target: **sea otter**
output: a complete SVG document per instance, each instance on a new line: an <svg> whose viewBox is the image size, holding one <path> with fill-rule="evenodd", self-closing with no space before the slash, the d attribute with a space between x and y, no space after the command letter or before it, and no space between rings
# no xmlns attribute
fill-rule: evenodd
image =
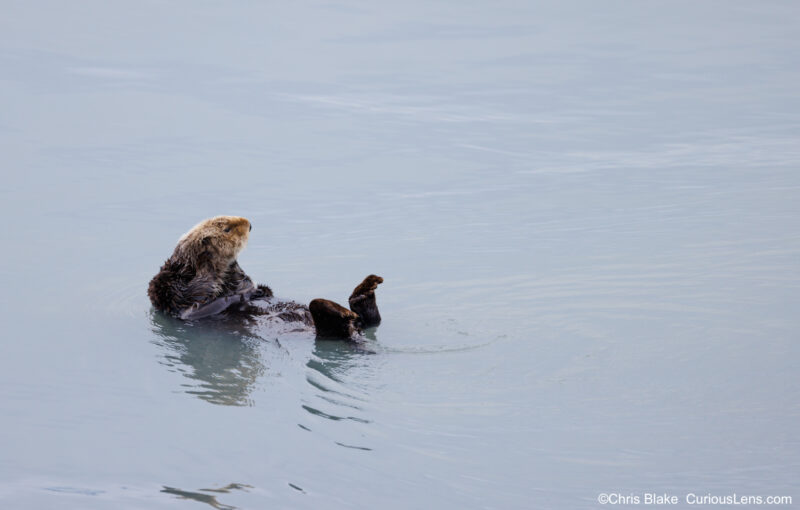
<svg viewBox="0 0 800 510"><path fill-rule="evenodd" d="M314 299L308 307L294 302L274 300L272 290L265 285L258 285L241 269L236 258L247 243L252 226L247 218L231 216L218 216L200 222L180 238L174 252L149 283L148 295L155 309L185 320L193 320L225 313L263 316L273 320L315 327L317 336L323 338L355 338L363 328L378 325L381 319L375 297L375 289L384 279L375 275L369 275L354 290L349 299L350 310L332 301L324 299Z"/></svg>

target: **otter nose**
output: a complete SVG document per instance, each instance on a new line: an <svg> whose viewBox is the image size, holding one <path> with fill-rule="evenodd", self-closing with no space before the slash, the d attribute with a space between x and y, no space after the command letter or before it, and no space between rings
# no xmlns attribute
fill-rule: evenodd
<svg viewBox="0 0 800 510"><path fill-rule="evenodd" d="M249 231L252 231L252 224L250 224L249 227Z"/></svg>

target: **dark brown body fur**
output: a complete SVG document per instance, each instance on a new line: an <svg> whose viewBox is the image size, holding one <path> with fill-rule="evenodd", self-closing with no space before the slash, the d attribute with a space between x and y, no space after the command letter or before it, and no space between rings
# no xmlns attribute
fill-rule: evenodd
<svg viewBox="0 0 800 510"><path fill-rule="evenodd" d="M199 304L207 304L220 297L233 295L246 289L261 290L263 297L272 297L272 292L268 287L264 286L255 287L252 281L243 271L236 261L221 274L199 271L195 267L180 260L171 259L167 260L158 273L149 283L148 294L154 307L171 315L179 316L194 305Z"/></svg>

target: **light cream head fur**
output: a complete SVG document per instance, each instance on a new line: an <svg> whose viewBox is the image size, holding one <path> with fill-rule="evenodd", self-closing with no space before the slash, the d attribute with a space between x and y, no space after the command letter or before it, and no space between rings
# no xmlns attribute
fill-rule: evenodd
<svg viewBox="0 0 800 510"><path fill-rule="evenodd" d="M247 218L232 216L219 216L201 221L181 237L172 256L185 261L192 265L209 265L219 270L223 269L235 261L237 256L246 245L252 226Z"/></svg>

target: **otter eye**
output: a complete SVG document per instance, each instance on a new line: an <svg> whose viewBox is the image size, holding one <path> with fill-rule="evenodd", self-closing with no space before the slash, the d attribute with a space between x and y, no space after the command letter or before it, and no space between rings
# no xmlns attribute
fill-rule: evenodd
<svg viewBox="0 0 800 510"><path fill-rule="evenodd" d="M231 227L229 226L225 228L224 231L225 233L226 231L226 233L231 231Z"/></svg>

